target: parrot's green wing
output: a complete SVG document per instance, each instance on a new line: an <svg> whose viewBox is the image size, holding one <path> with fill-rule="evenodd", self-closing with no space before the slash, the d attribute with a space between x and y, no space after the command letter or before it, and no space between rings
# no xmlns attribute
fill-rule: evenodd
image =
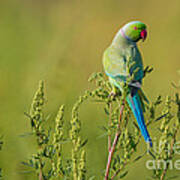
<svg viewBox="0 0 180 180"><path fill-rule="evenodd" d="M126 48L126 51L123 51L123 48L121 49L120 50L113 47L108 47L104 53L103 60L104 68L107 75L118 83L117 81L123 81L125 82L134 72L134 81L140 81L140 84L143 76L143 66L140 54L136 47L134 47Z"/></svg>

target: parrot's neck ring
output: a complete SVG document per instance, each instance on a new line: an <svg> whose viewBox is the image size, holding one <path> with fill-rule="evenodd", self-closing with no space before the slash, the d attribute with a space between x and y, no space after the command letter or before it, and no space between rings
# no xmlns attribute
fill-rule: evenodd
<svg viewBox="0 0 180 180"><path fill-rule="evenodd" d="M127 40L134 43L134 41L126 35L123 29L120 29L120 30L122 37L123 37Z"/></svg>

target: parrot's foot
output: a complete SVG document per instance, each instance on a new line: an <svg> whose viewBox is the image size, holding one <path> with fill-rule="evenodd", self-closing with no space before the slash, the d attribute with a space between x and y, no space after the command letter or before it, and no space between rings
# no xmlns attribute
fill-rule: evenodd
<svg viewBox="0 0 180 180"><path fill-rule="evenodd" d="M112 100L114 100L117 94L118 93L116 93L113 91L111 91L108 97L108 98L112 98Z"/></svg>

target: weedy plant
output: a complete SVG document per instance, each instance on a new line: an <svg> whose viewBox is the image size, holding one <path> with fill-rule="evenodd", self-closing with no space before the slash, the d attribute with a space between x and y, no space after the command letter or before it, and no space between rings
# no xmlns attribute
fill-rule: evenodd
<svg viewBox="0 0 180 180"><path fill-rule="evenodd" d="M68 134L64 124L64 105L60 106L59 110L55 119L55 127L48 129L46 123L47 118L44 114L43 108L45 104L44 87L44 83L41 81L32 103L30 112L25 114L30 120L33 134L36 139L38 149L36 153L31 156L27 162L23 162L23 164L35 170L36 173L39 180L58 179L80 180L91 179L96 179L96 177L88 177L86 153L86 149L85 146L88 140L81 137L81 121L79 117L79 109L85 101L92 100L101 103L107 118L104 121L103 129L107 137L107 149L107 163L103 172L104 180L122 179L128 175L128 164L134 163L146 155L154 161L162 160L166 162L165 168L156 167L150 171L152 171L152 177L150 178L164 180L169 169L170 162L174 157L176 153L173 147L177 140L177 135L179 130L180 116L180 99L177 93L174 100L168 96L164 102L160 95L153 103L147 103L148 101L143 95L144 108L147 126L153 126L157 127L159 133L157 143L161 143L161 151L157 151L157 149L148 147L144 154L139 156L134 159L135 154L142 138L138 126L130 109L125 100L128 90L128 81L124 86L124 92L122 93L116 89L116 95L111 93L113 89L109 81L105 79L102 73L93 73L89 79L90 82L95 82L96 87L92 90L85 91L84 95L80 96L74 105L72 111L72 117L70 121L69 120L71 127ZM71 144L71 156L68 160L64 154L63 149L66 144ZM176 115L173 115L172 110L172 104L177 107L177 111ZM144 76L152 71L152 68L147 67L144 72ZM159 110L163 105L164 111L159 115ZM169 143L170 145L170 151L167 150Z"/></svg>
<svg viewBox="0 0 180 180"><path fill-rule="evenodd" d="M153 173L152 179L157 179L164 180L165 178L170 179L177 179L179 176L176 175L168 177L167 176L168 169L172 170L173 168L177 170L179 170L180 168L178 164L179 162L178 158L176 161L175 156L176 155L180 153L179 141L178 143L177 139L178 133L179 132L180 120L180 101L179 96L180 95L176 94L174 99L173 99L169 96L166 97L164 104L164 110L162 111L163 115L161 116L162 118L160 125L161 126L157 128L159 132L159 135L157 139L156 138L155 146L152 150L152 154L153 160L151 161L152 165ZM172 108L173 104L175 105L177 110L176 114L172 113Z"/></svg>
<svg viewBox="0 0 180 180"><path fill-rule="evenodd" d="M55 119L55 126L52 131L51 127L48 129L46 125L48 117L45 117L43 110L45 104L44 87L44 82L40 80L39 87L34 96L30 111L31 112L25 114L30 120L33 133L36 139L38 149L36 153L31 156L27 162L23 162L23 164L35 170L39 180L60 179L72 179L72 178L76 180L85 179L86 168L85 163L85 151L83 147L87 141L82 141L79 134L81 129L81 125L78 116L78 109L80 105L83 101L83 97L80 98L74 106L72 113L71 128L70 133L70 137L65 137L64 120L63 121L64 111L64 105L60 106L59 110ZM63 147L67 141L72 143L72 158L68 159L63 156L62 151Z"/></svg>

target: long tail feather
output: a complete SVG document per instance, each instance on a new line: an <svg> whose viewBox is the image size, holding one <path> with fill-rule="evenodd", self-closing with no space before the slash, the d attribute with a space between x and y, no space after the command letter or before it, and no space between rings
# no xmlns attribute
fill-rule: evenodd
<svg viewBox="0 0 180 180"><path fill-rule="evenodd" d="M152 142L150 136L148 132L145 124L143 112L141 104L139 95L137 94L139 93L137 93L133 95L133 98L131 95L127 96L127 101L136 119L141 132L143 137L144 137L145 141L149 143L152 148Z"/></svg>

